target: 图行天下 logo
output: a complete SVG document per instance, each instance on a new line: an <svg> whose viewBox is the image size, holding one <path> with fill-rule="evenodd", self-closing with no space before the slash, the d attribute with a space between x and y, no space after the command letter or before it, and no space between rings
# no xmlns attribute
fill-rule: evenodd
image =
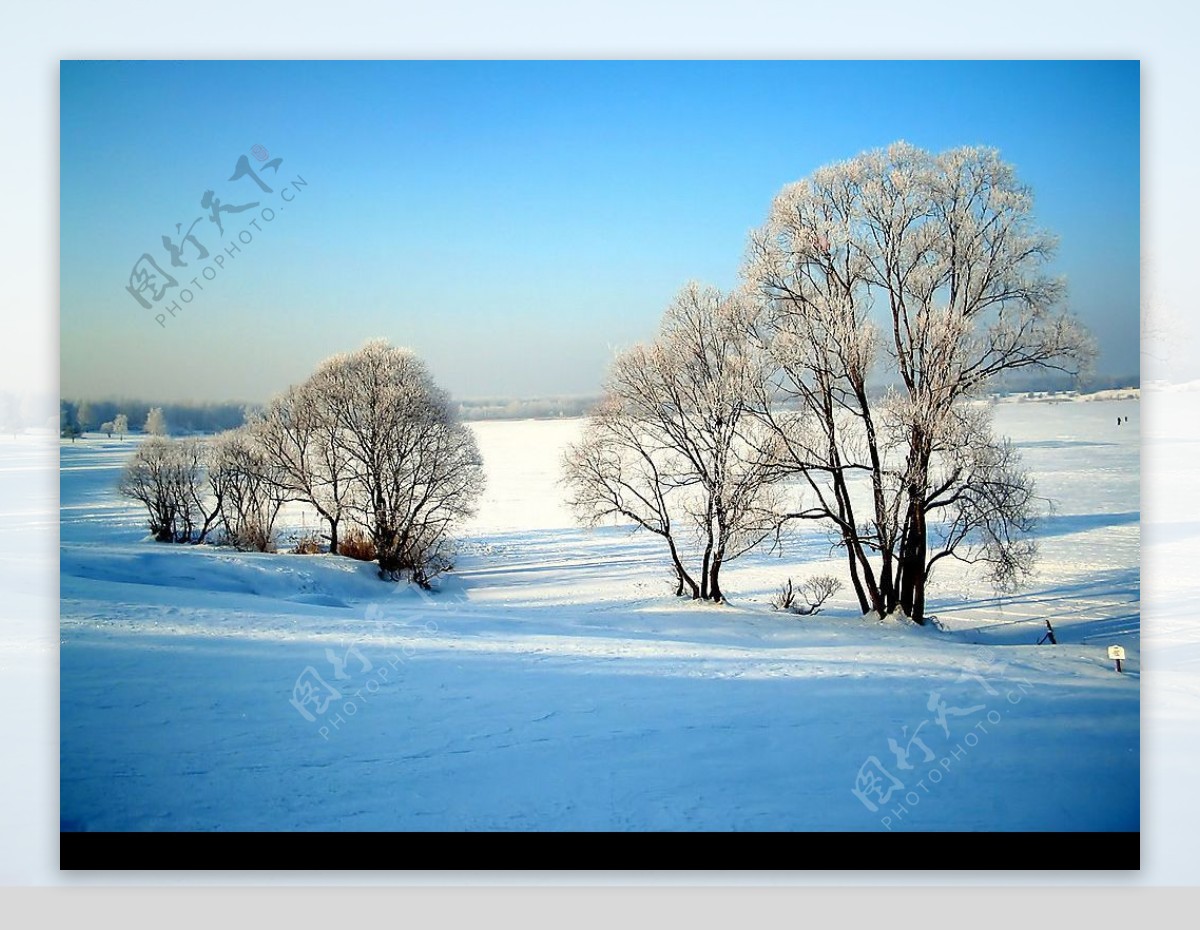
<svg viewBox="0 0 1200 930"><path fill-rule="evenodd" d="M255 234L265 232L264 224L271 224L309 183L301 174L288 179L279 177L283 157L272 157L264 146L256 143L250 152L260 164L256 169L245 154L238 156L227 184L244 181L253 183L259 192L249 194L254 200L211 188L204 190L197 202L204 212L187 222L175 222L173 232L161 235L161 252L145 251L133 264L124 289L142 309L157 311L153 319L162 327L194 301L218 275L254 241ZM236 218L245 214L246 221L234 229ZM274 206L265 198L274 198Z"/></svg>

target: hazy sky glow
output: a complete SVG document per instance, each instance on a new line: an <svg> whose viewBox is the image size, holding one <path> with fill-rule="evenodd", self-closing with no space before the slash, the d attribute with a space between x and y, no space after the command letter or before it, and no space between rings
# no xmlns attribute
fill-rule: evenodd
<svg viewBox="0 0 1200 930"><path fill-rule="evenodd" d="M66 62L61 70L61 380L64 396L261 400L307 374L321 358L381 335L427 358L438 379L459 397L594 394L613 350L649 336L671 296L690 278L729 288L735 282L748 231L763 221L774 193L817 167L899 139L936 150L963 144L996 145L1036 193L1038 219L1061 238L1056 270L1068 277L1071 305L1093 329L1100 345L1099 373L1136 374L1139 360L1139 79L1137 62L918 63L440 62ZM146 310L126 290L134 264L146 252L180 284ZM173 268L160 239L201 217L192 230L209 257L183 246L184 267ZM200 203L209 189L227 206L259 201L254 209L222 215L223 238ZM265 194L249 177L228 181L241 155L273 191ZM193 299L163 327L154 320L187 287ZM236 243L241 249L216 267L212 260Z"/></svg>

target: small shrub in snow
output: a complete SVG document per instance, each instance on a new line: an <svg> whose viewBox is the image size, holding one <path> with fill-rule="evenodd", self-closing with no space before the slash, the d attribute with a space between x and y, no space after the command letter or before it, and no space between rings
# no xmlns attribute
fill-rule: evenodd
<svg viewBox="0 0 1200 930"><path fill-rule="evenodd" d="M786 611L800 615L812 615L818 613L826 601L843 587L842 582L832 575L815 576L796 587L790 578L773 597L770 602L773 609Z"/></svg>
<svg viewBox="0 0 1200 930"><path fill-rule="evenodd" d="M773 609L778 610L791 610L794 604L797 593L790 577L777 593L772 598L770 602Z"/></svg>
<svg viewBox="0 0 1200 930"><path fill-rule="evenodd" d="M295 543L293 550L293 554L304 555L319 554L322 550L322 544L320 536L315 532L308 532L298 537Z"/></svg>
<svg viewBox="0 0 1200 930"><path fill-rule="evenodd" d="M396 581L407 578L424 589L430 589L432 579L453 568L453 560L456 550L455 542L439 528L418 527L403 534L388 531L383 536L383 546L376 545L380 564L380 575L386 579Z"/></svg>
<svg viewBox="0 0 1200 930"><path fill-rule="evenodd" d="M378 554L375 545L370 536L361 529L356 527L347 531L339 541L338 554L362 561L375 561Z"/></svg>
<svg viewBox="0 0 1200 930"><path fill-rule="evenodd" d="M273 552L277 551L273 532L264 527L261 523L247 522L225 531L221 540L223 544L242 551Z"/></svg>

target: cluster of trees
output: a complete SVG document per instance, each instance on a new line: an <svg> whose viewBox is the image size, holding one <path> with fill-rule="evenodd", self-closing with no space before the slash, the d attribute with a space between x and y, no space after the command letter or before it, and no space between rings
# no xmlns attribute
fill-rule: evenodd
<svg viewBox="0 0 1200 930"><path fill-rule="evenodd" d="M176 440L153 436L141 444L122 474L119 487L121 493L143 504L149 516L149 527L156 540L163 542L204 542L221 519L225 500L218 494L210 501L207 491L219 489L224 483L217 464L216 446L197 439Z"/></svg>
<svg viewBox="0 0 1200 930"><path fill-rule="evenodd" d="M483 486L482 462L472 432L459 421L456 408L419 359L407 351L375 340L354 353L339 354L323 362L312 376L246 418L244 425L208 441L153 438L144 443L130 462L122 481L122 492L146 505L155 538L179 542L203 542L219 526L228 542L246 548L269 549L280 508L292 500L311 506L323 521L330 552L337 553L346 526L369 535L383 577L393 581L407 577L424 586L451 566L454 526L472 513Z"/></svg>
<svg viewBox="0 0 1200 930"><path fill-rule="evenodd" d="M102 423L99 428L100 431L105 433L109 439L115 434L118 438L123 440L129 429L127 414L121 413L115 416L113 420Z"/></svg>
<svg viewBox="0 0 1200 930"><path fill-rule="evenodd" d="M290 500L274 477L274 468L245 430L228 431L208 440L196 438L174 439L154 434L140 445L121 475L119 491L140 503L147 509L150 530L158 542L204 543L219 529L223 542L238 548L266 551L272 548L275 522L281 507Z"/></svg>
<svg viewBox="0 0 1200 930"><path fill-rule="evenodd" d="M663 538L680 595L721 601L720 567L768 541L794 521L820 521L844 551L850 584L863 612L904 615L923 624L927 583L936 564L947 558L985 565L997 585L1017 585L1031 569L1036 549L1029 535L1036 511L1033 485L1010 444L992 432L989 406L975 402L996 379L1031 369L1079 374L1095 353L1089 336L1062 305L1063 285L1044 272L1055 243L1032 220L1032 194L995 150L970 147L934 154L902 143L824 168L778 194L764 226L752 234L739 287L733 294L689 284L671 305L653 342L630 349L614 360L601 401L580 442L567 451L564 471L572 505L585 523L622 518Z"/></svg>

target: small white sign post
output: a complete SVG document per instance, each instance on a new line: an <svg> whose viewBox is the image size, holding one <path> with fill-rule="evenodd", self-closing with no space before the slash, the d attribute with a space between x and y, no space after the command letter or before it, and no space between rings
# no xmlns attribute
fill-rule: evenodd
<svg viewBox="0 0 1200 930"><path fill-rule="evenodd" d="M1114 660L1117 672L1122 672L1122 662L1125 658L1125 652L1122 646L1114 645L1108 647L1108 657Z"/></svg>

